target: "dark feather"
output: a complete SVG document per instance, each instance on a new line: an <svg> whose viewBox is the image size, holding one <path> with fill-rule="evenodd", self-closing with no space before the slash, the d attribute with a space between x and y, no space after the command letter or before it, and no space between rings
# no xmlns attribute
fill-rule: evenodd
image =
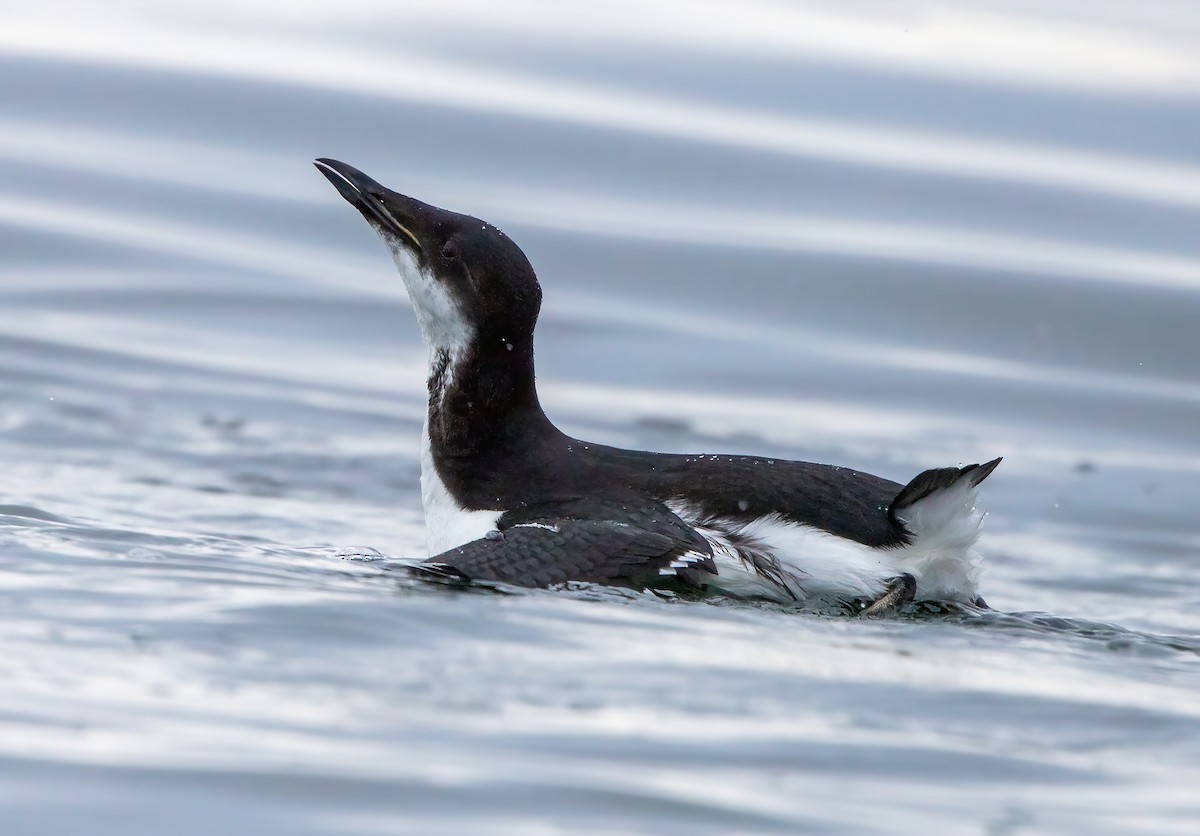
<svg viewBox="0 0 1200 836"><path fill-rule="evenodd" d="M660 513L651 508L631 512L627 509L621 518L579 519L564 515L502 519L502 537L485 537L431 558L419 567L436 566L440 576L452 572L466 579L504 582L516 585L544 587L569 581L579 581L636 587L655 586L667 581L700 587L717 573L707 543L663 508ZM671 563L686 563L681 567L672 567Z"/></svg>

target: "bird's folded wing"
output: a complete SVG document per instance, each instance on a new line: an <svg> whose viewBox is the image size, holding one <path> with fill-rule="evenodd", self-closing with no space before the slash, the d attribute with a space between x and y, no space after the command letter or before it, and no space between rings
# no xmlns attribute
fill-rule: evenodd
<svg viewBox="0 0 1200 836"><path fill-rule="evenodd" d="M624 522L548 518L541 520L527 520L438 555L414 567L418 574L468 581L473 580L495 581L530 587L543 587L570 581L641 587L679 581L689 586L701 586L717 573L708 544L684 531L652 531Z"/></svg>

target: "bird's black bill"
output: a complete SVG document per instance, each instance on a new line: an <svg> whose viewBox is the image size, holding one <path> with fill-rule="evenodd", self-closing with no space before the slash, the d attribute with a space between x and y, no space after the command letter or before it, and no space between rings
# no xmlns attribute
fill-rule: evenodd
<svg viewBox="0 0 1200 836"><path fill-rule="evenodd" d="M362 214L367 221L397 235L415 247L417 252L421 252L420 230L426 227L421 218L432 208L415 200L391 191L357 169L345 163L327 158L320 158L314 161L315 167L331 182L341 195Z"/></svg>
<svg viewBox="0 0 1200 836"><path fill-rule="evenodd" d="M315 166L334 186L345 199L355 205L362 199L362 188L357 184L366 181L376 186L380 185L356 169L339 161L327 158L320 158L314 161Z"/></svg>

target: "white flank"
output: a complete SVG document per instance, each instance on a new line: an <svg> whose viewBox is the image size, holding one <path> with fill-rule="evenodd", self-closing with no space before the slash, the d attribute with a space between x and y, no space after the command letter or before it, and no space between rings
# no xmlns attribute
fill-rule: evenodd
<svg viewBox="0 0 1200 836"><path fill-rule="evenodd" d="M975 505L976 489L966 477L952 487L935 492L905 510L904 521L913 536L910 545L887 548L873 548L810 526L786 521L774 513L749 522L726 519L701 519L697 508L685 502L669 502L672 511L695 527L711 545L719 574L713 586L738 597L764 598L784 603L809 599L873 599L883 594L892 578L907 572L917 580L917 600L969 603L976 597L980 558L974 547L979 535L983 514ZM778 581L757 572L752 563L744 558L741 549L749 548L778 564Z"/></svg>

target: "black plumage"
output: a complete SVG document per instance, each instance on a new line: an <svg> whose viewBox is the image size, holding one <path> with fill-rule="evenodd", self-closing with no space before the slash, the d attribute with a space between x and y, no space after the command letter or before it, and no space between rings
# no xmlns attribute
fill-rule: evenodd
<svg viewBox="0 0 1200 836"><path fill-rule="evenodd" d="M437 208L389 190L345 163L322 159L317 167L391 245L412 255L412 271L403 273L431 352L427 430L431 455L422 477L437 483L460 512L497 511L497 535L484 537L430 558L428 570L452 578L483 579L540 587L572 580L637 586L668 577L701 586L717 571L711 543L692 525L701 520L727 528L736 552L739 526L766 517L810 527L874 549L900 548L912 539L899 511L967 477L977 486L1000 462L925 471L906 486L877 476L830 465L747 456L683 455L624 450L580 441L557 430L540 407L534 380L533 340L542 291L524 252L497 228L477 219ZM741 542L742 559L768 579L778 566L754 543ZM687 507L688 523L671 509Z"/></svg>
<svg viewBox="0 0 1200 836"><path fill-rule="evenodd" d="M637 587L656 586L665 581L659 570L669 568L672 563L686 563L670 575L698 588L706 584L703 575L716 576L706 547L702 552L693 551L689 541L622 523L606 520L550 519L534 524L524 523L500 531L500 536L479 539L430 559L427 563L434 566L450 567L465 578L542 587L573 581Z"/></svg>

